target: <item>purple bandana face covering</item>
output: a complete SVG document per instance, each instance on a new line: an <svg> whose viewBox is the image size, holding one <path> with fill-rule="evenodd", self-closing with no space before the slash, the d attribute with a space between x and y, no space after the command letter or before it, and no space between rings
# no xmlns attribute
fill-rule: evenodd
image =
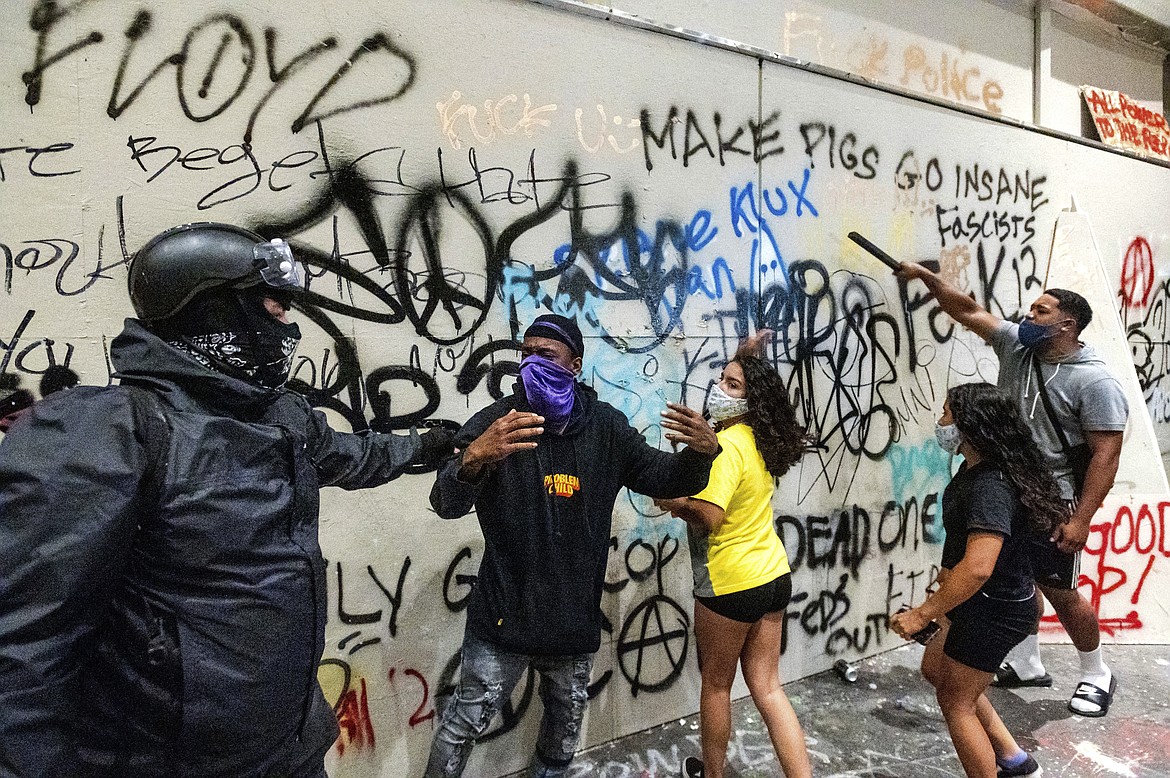
<svg viewBox="0 0 1170 778"><path fill-rule="evenodd" d="M558 434L563 432L568 423L573 408L575 376L571 371L556 363L538 355L532 355L525 358L520 365L520 374L528 400L534 411L545 418L547 426Z"/></svg>

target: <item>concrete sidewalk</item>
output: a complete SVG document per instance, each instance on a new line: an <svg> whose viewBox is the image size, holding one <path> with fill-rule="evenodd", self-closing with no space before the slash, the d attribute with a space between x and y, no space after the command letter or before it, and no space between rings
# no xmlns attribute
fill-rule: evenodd
<svg viewBox="0 0 1170 778"><path fill-rule="evenodd" d="M1052 689L991 690L991 700L1022 746L1034 754L1047 776L1063 778L1170 778L1170 646L1106 646L1106 656L1120 683L1109 716L1090 720L1073 714L1065 707L1077 680L1075 652L1071 646L1044 646L1043 657L1056 682ZM819 778L933 778L964 775L930 688L917 672L922 649L913 644L859 663L860 679L851 686L829 671L785 686L804 728L815 774ZM569 774L574 778L643 778L680 775L682 757L699 754L698 715L692 716L580 753ZM749 697L733 704L734 727L728 776L762 778L782 775L759 716Z"/></svg>

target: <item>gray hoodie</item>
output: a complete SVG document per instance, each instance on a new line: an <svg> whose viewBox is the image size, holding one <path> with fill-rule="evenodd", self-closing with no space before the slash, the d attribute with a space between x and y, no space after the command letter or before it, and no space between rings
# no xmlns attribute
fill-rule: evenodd
<svg viewBox="0 0 1170 778"><path fill-rule="evenodd" d="M1074 497L1073 477L1068 458L1046 410L1034 364L1037 363L1058 421L1070 446L1077 446L1085 442L1085 433L1097 431L1124 431L1128 417L1128 404L1120 383L1092 348L1086 345L1056 364L1037 360L1033 351L1019 343L1018 324L1003 322L988 340L999 358L998 388L1017 400L1022 417L1029 426L1045 460L1054 472L1066 500Z"/></svg>

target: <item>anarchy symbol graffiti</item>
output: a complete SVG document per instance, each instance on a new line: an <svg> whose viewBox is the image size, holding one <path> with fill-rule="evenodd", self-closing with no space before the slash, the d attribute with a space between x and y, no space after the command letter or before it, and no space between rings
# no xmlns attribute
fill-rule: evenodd
<svg viewBox="0 0 1170 778"><path fill-rule="evenodd" d="M679 605L665 595L657 594L648 598L633 610L625 621L619 636L617 647L619 667L631 687L632 694L635 698L640 691L656 692L669 688L680 675L685 664L689 643L689 616Z"/></svg>

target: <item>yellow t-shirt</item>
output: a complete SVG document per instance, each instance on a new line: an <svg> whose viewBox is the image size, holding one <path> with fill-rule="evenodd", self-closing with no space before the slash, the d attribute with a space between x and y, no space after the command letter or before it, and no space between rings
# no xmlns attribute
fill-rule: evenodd
<svg viewBox="0 0 1170 778"><path fill-rule="evenodd" d="M725 510L725 519L715 531L703 538L692 531L688 531L696 596L710 597L742 591L765 584L790 571L786 551L774 528L771 501L774 489L773 480L756 445L753 431L747 424L738 423L716 434L723 449L712 465L708 487L692 497L717 505Z"/></svg>

